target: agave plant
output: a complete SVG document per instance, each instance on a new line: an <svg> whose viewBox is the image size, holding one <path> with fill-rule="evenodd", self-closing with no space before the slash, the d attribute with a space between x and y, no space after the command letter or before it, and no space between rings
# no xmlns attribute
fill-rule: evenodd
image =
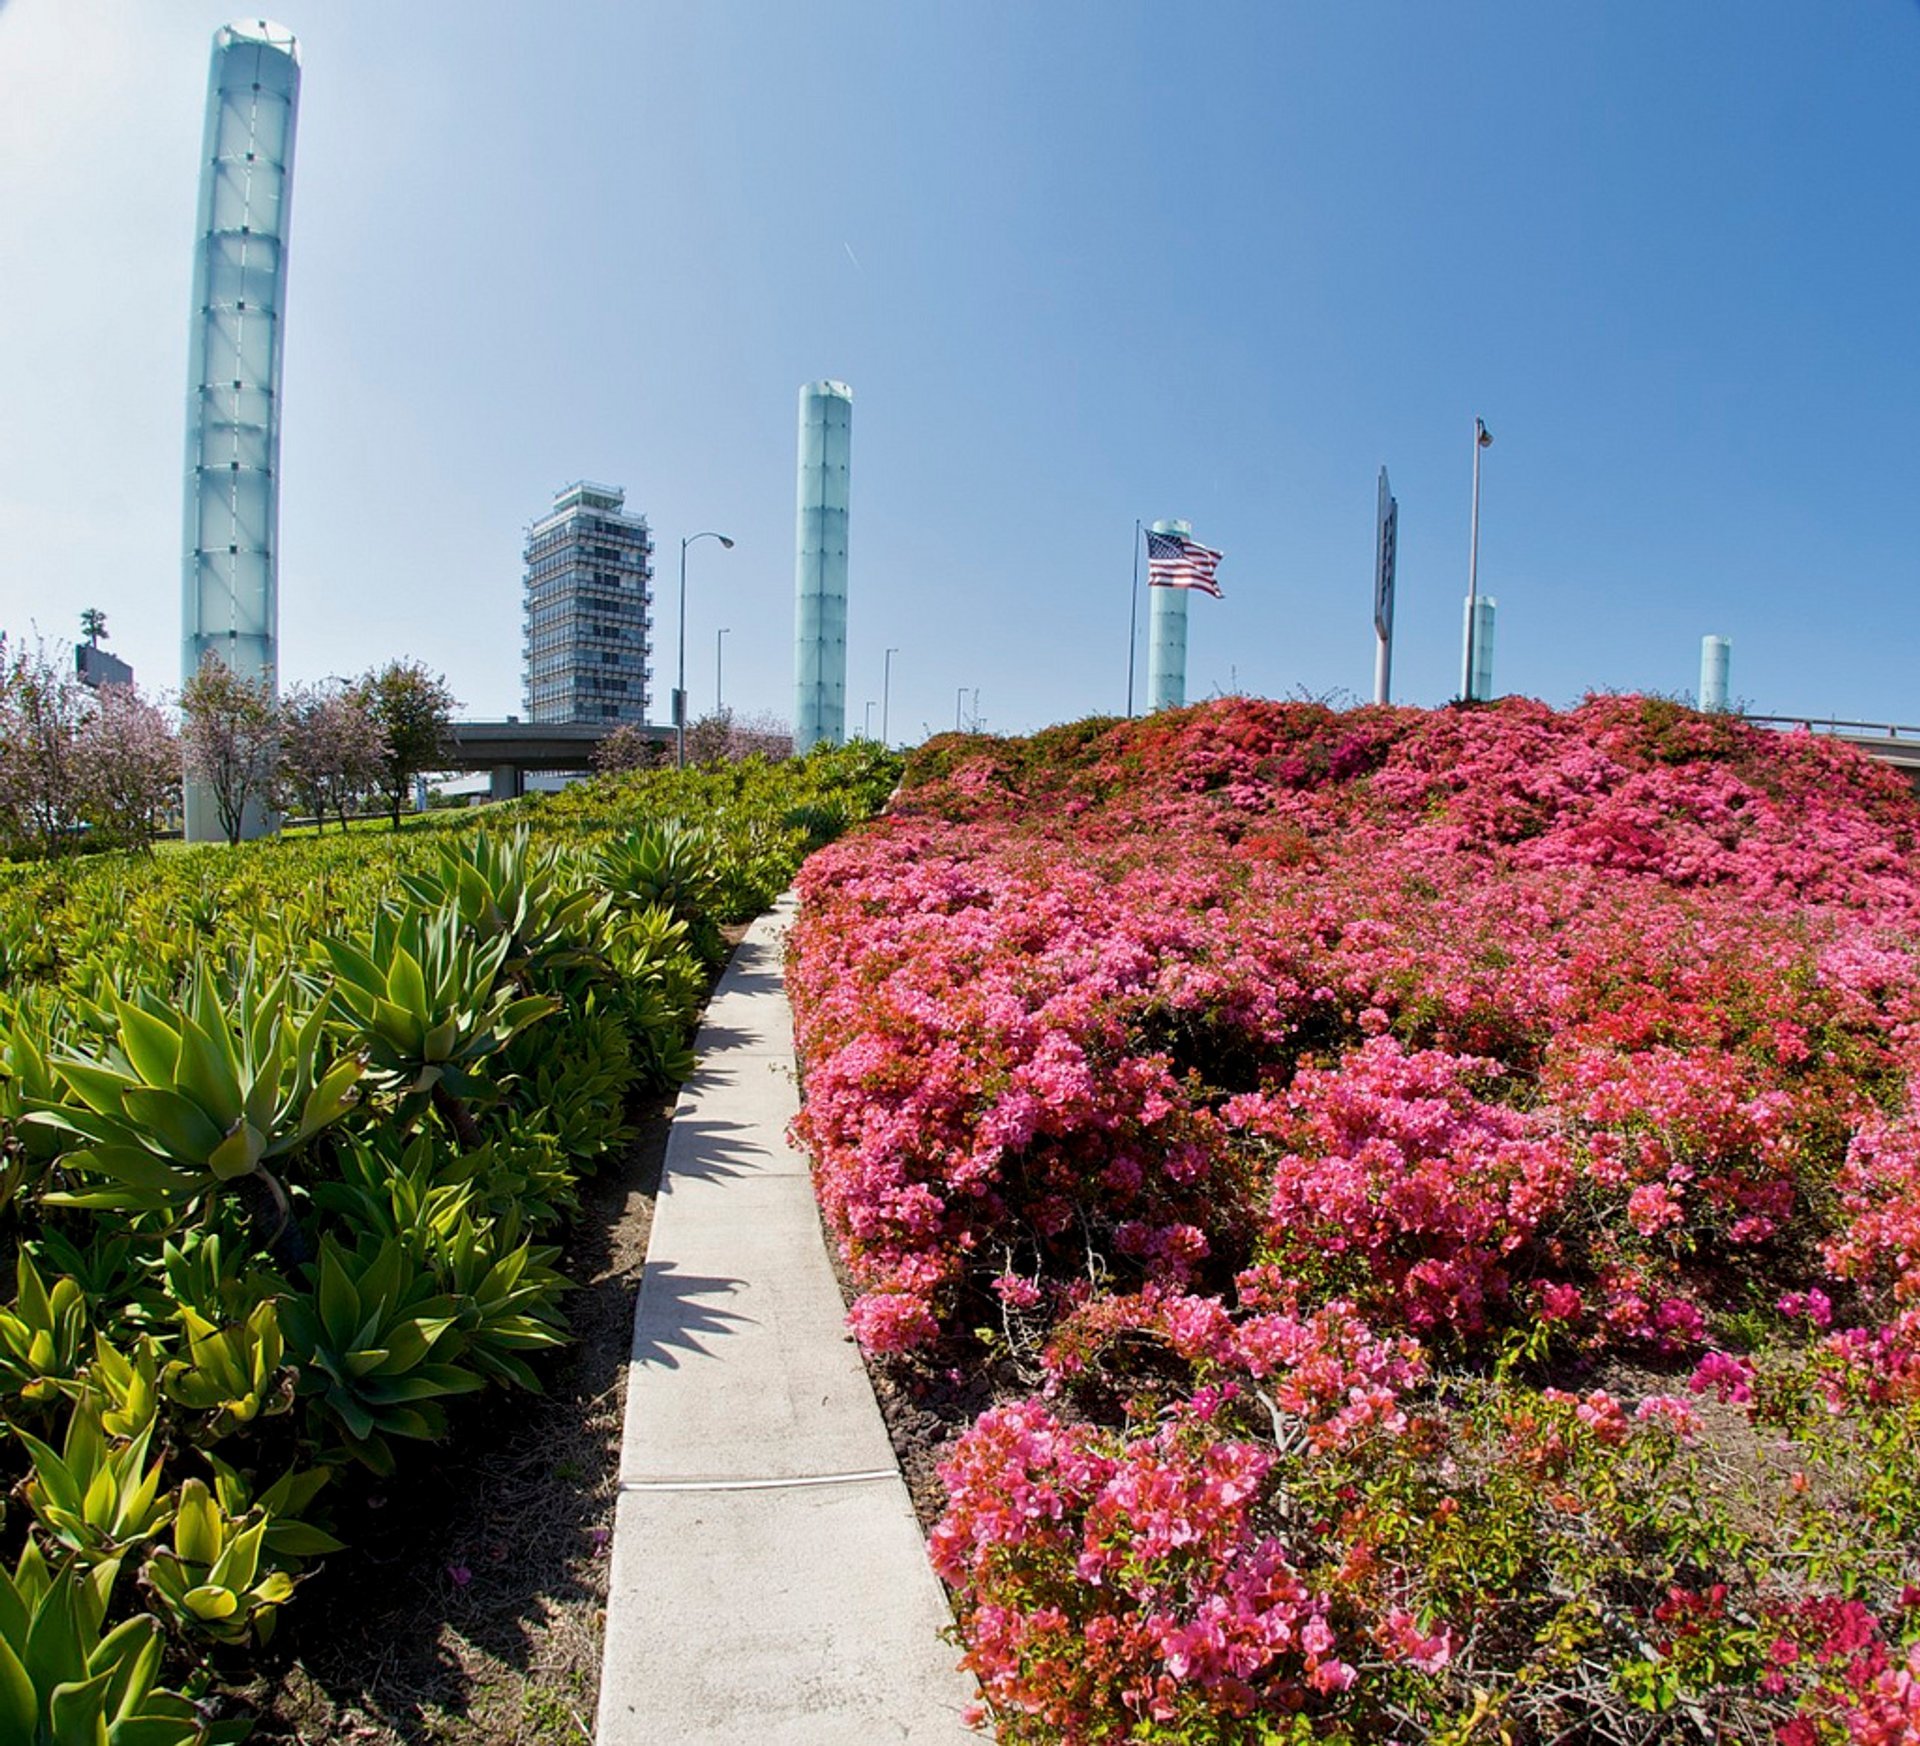
<svg viewBox="0 0 1920 1746"><path fill-rule="evenodd" d="M279 1606L292 1596L296 1579L284 1570L263 1566L268 1523L264 1513L249 1511L237 1517L228 1514L201 1480L190 1477L181 1487L171 1546L158 1548L146 1563L144 1581L164 1612L186 1629L226 1643L267 1642L272 1634Z"/></svg>
<svg viewBox="0 0 1920 1746"><path fill-rule="evenodd" d="M603 846L595 860L596 877L618 906L630 910L658 905L687 922L706 914L716 877L716 856L713 841L706 831L671 821L643 825Z"/></svg>
<svg viewBox="0 0 1920 1746"><path fill-rule="evenodd" d="M314 1291L287 1299L279 1316L291 1350L299 1362L298 1393L310 1400L313 1410L339 1429L347 1452L380 1475L392 1473L394 1460L389 1437L432 1439L446 1431L442 1399L483 1387L482 1377L450 1360L459 1354L459 1306L441 1292L432 1272L416 1264L399 1238L347 1250L324 1238L319 1262L309 1268Z"/></svg>
<svg viewBox="0 0 1920 1746"><path fill-rule="evenodd" d="M416 1259L424 1258L433 1233L449 1231L474 1196L473 1169L463 1160L449 1161L431 1133L402 1137L387 1127L356 1137L339 1151L336 1179L314 1185L314 1205L344 1220L356 1239L402 1239ZM486 1148L468 1157L484 1156Z"/></svg>
<svg viewBox="0 0 1920 1746"><path fill-rule="evenodd" d="M88 1563L118 1558L161 1531L171 1515L170 1500L160 1492L161 1464L158 1457L148 1460L154 1429L151 1419L132 1437L116 1437L107 1432L102 1405L90 1392L83 1392L74 1404L60 1452L15 1426L14 1430L34 1464L23 1488L26 1501L40 1527L55 1541Z"/></svg>
<svg viewBox="0 0 1920 1746"><path fill-rule="evenodd" d="M119 1560L51 1569L30 1537L12 1574L0 1569L0 1737L12 1746L199 1746L208 1736L196 1710L184 1697L159 1687L163 1636L159 1621L144 1613L102 1634Z"/></svg>
<svg viewBox="0 0 1920 1746"><path fill-rule="evenodd" d="M498 839L483 831L440 848L438 866L424 873L401 873L401 884L421 907L430 911L451 905L467 930L484 943L505 936L508 944L502 967L520 979L545 988L582 970L591 978L606 974L606 966L594 943L609 900L593 889L570 884L558 849L532 850L524 827Z"/></svg>
<svg viewBox="0 0 1920 1746"><path fill-rule="evenodd" d="M309 1559L344 1550L341 1542L306 1516L315 1498L331 1479L332 1470L325 1466L289 1470L264 1491L256 1492L251 1482L237 1470L211 1454L208 1459L215 1474L214 1494L222 1511L235 1520L257 1510L265 1519L264 1554L276 1566L297 1575Z"/></svg>
<svg viewBox="0 0 1920 1746"><path fill-rule="evenodd" d="M291 1372L283 1366L284 1348L275 1301L266 1298L240 1323L220 1328L186 1304L179 1307L179 1320L187 1341L187 1356L168 1363L160 1375L160 1385L169 1400L204 1416L195 1436L209 1443L264 1414L271 1415L290 1409L293 1399Z"/></svg>
<svg viewBox="0 0 1920 1746"><path fill-rule="evenodd" d="M93 1179L95 1185L44 1195L46 1203L181 1216L215 1189L251 1177L265 1183L284 1221L290 1215L285 1192L269 1164L301 1149L351 1108L362 1064L346 1054L322 1068L323 1010L296 1015L288 976L259 976L247 967L229 1004L215 976L203 967L177 1009L151 990L113 1002L115 1039L100 1052L72 1051L56 1056L53 1065L71 1100L39 1104L26 1120L76 1137L82 1144L61 1156L60 1165Z"/></svg>
<svg viewBox="0 0 1920 1746"><path fill-rule="evenodd" d="M557 1010L559 1002L545 995L516 995L500 974L512 940L504 932L480 943L464 930L457 909L448 904L434 911L380 912L367 949L335 937L322 943L334 970L333 1010L368 1059L373 1081L408 1103L430 1098L464 1145L478 1145L482 1139L465 1102L474 1071L525 1027Z"/></svg>
<svg viewBox="0 0 1920 1746"><path fill-rule="evenodd" d="M453 1304L467 1362L491 1378L540 1393L539 1379L519 1354L563 1345L567 1331L557 1301L569 1283L547 1264L557 1252L520 1241L518 1216L510 1213L498 1221L478 1222L463 1212L453 1229L433 1243L432 1263L443 1290Z"/></svg>
<svg viewBox="0 0 1920 1746"><path fill-rule="evenodd" d="M0 1310L0 1394L16 1396L35 1405L47 1405L65 1394L75 1393L86 1358L89 1316L87 1294L74 1279L57 1276L50 1290L24 1247L16 1257L17 1296L13 1307Z"/></svg>

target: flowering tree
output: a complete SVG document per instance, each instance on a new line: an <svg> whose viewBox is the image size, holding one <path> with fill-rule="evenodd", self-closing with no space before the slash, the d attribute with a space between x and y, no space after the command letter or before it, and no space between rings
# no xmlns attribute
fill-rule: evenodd
<svg viewBox="0 0 1920 1746"><path fill-rule="evenodd" d="M75 743L90 704L86 693L72 674L50 656L44 643L8 649L0 636L0 830L26 853L53 854L70 845L82 818L75 762Z"/></svg>
<svg viewBox="0 0 1920 1746"><path fill-rule="evenodd" d="M787 723L767 711L745 716L723 708L700 718L687 728L687 754L690 762L739 761L755 754L774 762L792 755L792 734Z"/></svg>
<svg viewBox="0 0 1920 1746"><path fill-rule="evenodd" d="M76 788L85 817L105 841L132 846L149 847L158 820L179 798L181 767L181 743L162 710L131 686L103 686L75 735L73 758Z"/></svg>
<svg viewBox="0 0 1920 1746"><path fill-rule="evenodd" d="M415 776L434 768L443 753L453 710L458 706L442 676L433 675L418 661L393 660L377 670L371 670L350 686L350 693L368 713L384 737L385 749L375 787L383 795L395 830Z"/></svg>
<svg viewBox="0 0 1920 1746"><path fill-rule="evenodd" d="M593 750L594 767L607 774L660 766L666 761L666 743L650 736L632 724L622 724L604 737Z"/></svg>
<svg viewBox="0 0 1920 1746"><path fill-rule="evenodd" d="M213 795L229 844L238 842L248 803L268 799L278 759L278 714L268 682L243 680L216 653L208 652L199 671L183 687L179 701L183 719L182 743L187 777L205 784Z"/></svg>
<svg viewBox="0 0 1920 1746"><path fill-rule="evenodd" d="M381 782L388 754L387 736L363 697L352 688L295 687L281 703L278 784L282 795L313 816L321 827L330 813L338 818L344 832L347 810Z"/></svg>

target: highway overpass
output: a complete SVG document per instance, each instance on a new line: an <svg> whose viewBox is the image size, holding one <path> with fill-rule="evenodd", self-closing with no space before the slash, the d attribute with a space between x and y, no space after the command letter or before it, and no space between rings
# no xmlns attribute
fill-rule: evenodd
<svg viewBox="0 0 1920 1746"><path fill-rule="evenodd" d="M579 771L592 769L595 750L615 728L630 724L644 737L670 744L674 731L672 727L608 722L530 722L510 720L456 721L450 725L446 755L439 768L449 771L489 771L491 799L511 799L523 794L526 774L533 771Z"/></svg>
<svg viewBox="0 0 1920 1746"><path fill-rule="evenodd" d="M1801 716L1770 716L1750 715L1743 718L1752 723L1790 731L1803 728L1811 732L1836 738L1901 771L1920 794L1920 726Z"/></svg>

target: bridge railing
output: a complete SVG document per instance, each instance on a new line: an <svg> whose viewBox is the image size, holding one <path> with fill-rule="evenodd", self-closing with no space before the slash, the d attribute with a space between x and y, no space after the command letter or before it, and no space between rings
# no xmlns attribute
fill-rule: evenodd
<svg viewBox="0 0 1920 1746"><path fill-rule="evenodd" d="M1920 743L1920 726L1805 716L1747 715L1743 719L1756 724L1784 727L1803 727L1810 731L1822 731L1839 737L1856 736L1870 736L1896 740L1905 737Z"/></svg>

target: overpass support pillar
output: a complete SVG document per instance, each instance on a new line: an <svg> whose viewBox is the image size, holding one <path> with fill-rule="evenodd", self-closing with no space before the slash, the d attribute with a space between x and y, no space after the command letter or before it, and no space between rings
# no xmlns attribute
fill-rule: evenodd
<svg viewBox="0 0 1920 1746"><path fill-rule="evenodd" d="M510 800L520 798L524 791L523 775L519 767L513 764L500 764L492 767L490 775L490 789L489 798L494 801Z"/></svg>

